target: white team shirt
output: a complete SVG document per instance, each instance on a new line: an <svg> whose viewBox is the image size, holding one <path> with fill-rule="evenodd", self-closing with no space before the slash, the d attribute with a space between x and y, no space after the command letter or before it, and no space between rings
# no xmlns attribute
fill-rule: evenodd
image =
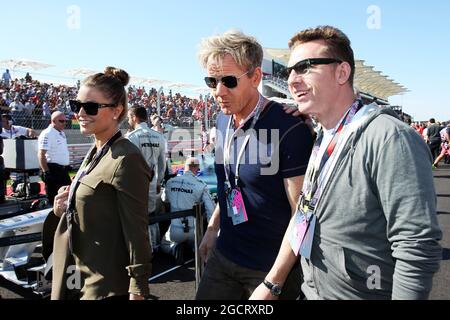
<svg viewBox="0 0 450 320"><path fill-rule="evenodd" d="M171 212L191 210L195 203L202 202L204 203L208 222L211 217L215 207L212 199L210 195L208 187L205 182L200 180L190 171L185 171L184 175L175 177L169 180L166 185L161 199L165 202L169 202L171 207ZM183 218L172 219L171 224L181 226ZM194 226L195 217L188 217L190 228Z"/></svg>
<svg viewBox="0 0 450 320"><path fill-rule="evenodd" d="M126 137L128 139L141 150L143 156L150 168L154 169L155 176L150 183L148 209L150 213L156 210L156 197L157 185L161 183L164 177L164 173L166 168L166 162L165 158L166 148L166 141L163 134L149 128L146 123L141 123L137 125L135 130L127 134Z"/></svg>
<svg viewBox="0 0 450 320"><path fill-rule="evenodd" d="M209 143L211 144L215 144L215 143L217 139L217 131L216 127L212 127L210 130L209 135Z"/></svg>
<svg viewBox="0 0 450 320"><path fill-rule="evenodd" d="M38 140L38 146L39 150L45 150L47 151L45 156L48 163L54 163L65 166L69 165L70 161L69 150L68 151L67 140L65 134L63 131L60 132L51 125L40 133Z"/></svg>
<svg viewBox="0 0 450 320"><path fill-rule="evenodd" d="M20 126L10 126L12 127L8 130L4 128L2 130L1 137L5 139L14 139L17 137L24 136L28 136L28 128Z"/></svg>

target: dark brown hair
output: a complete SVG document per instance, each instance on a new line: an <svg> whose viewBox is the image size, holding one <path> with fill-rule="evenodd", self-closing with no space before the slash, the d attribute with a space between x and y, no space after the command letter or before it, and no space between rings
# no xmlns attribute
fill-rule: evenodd
<svg viewBox="0 0 450 320"><path fill-rule="evenodd" d="M147 113L147 109L146 111L145 107L139 106L133 106L133 107L129 109L131 115L135 116L142 122L147 122L147 117L148 119Z"/></svg>
<svg viewBox="0 0 450 320"><path fill-rule="evenodd" d="M351 43L348 37L340 30L331 26L318 26L320 27L306 29L294 35L288 42L289 47L292 51L297 45L316 40L324 40L326 43L328 48L327 53L329 54L329 58L337 59L349 63L351 67L351 73L349 78L349 82L353 88L353 84L355 71L355 64L354 53L351 47Z"/></svg>
<svg viewBox="0 0 450 320"><path fill-rule="evenodd" d="M113 67L105 67L104 73L98 73L88 77L82 83L82 85L95 88L104 94L106 98L111 99L113 104L119 105L123 105L123 110L119 117L118 121L119 123L126 117L128 108L127 98L127 94L125 88L128 85L130 77L126 71Z"/></svg>

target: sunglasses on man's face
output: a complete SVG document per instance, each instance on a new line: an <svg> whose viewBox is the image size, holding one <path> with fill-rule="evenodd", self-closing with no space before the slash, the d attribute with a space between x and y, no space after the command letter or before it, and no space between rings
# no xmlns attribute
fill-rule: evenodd
<svg viewBox="0 0 450 320"><path fill-rule="evenodd" d="M102 104L94 102L86 102L84 103L77 100L69 100L69 104L71 108L72 112L76 113L78 114L82 107L88 116L89 115L94 116L98 114L98 110L101 108L114 107L117 105L115 104Z"/></svg>
<svg viewBox="0 0 450 320"><path fill-rule="evenodd" d="M334 63L342 63L342 61L337 59L329 58L311 58L309 59L305 59L298 62L294 65L285 69L285 71L283 75L284 79L287 80L292 72L293 70L299 75L303 76L309 74L310 71L312 66L317 65L326 65Z"/></svg>
<svg viewBox="0 0 450 320"><path fill-rule="evenodd" d="M230 89L236 88L238 84L238 80L249 73L249 71L247 71L247 72L238 77L234 76L225 76L221 78L209 77L205 77L204 79L206 84L209 88L216 89L219 82L220 82L226 87Z"/></svg>
<svg viewBox="0 0 450 320"><path fill-rule="evenodd" d="M59 119L61 120L56 120L60 123L64 123L67 121L65 120Z"/></svg>

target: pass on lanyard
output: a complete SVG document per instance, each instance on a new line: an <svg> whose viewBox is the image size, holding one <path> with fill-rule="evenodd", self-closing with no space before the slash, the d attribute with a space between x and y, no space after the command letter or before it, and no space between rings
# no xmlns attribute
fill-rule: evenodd
<svg viewBox="0 0 450 320"><path fill-rule="evenodd" d="M228 217L232 218L233 225L237 225L248 221L248 217L243 199L242 193L238 186L240 162L244 154L246 146L250 138L250 133L246 135L237 158L235 180L234 188L232 188L229 180L229 176L231 152L231 145L235 134L241 127L229 138L229 132L233 117L231 116L228 124L225 142L225 146L224 169L226 177L225 185L227 205L227 213ZM253 120L248 132L251 132L259 118L261 113L264 100L261 94L257 105L253 113Z"/></svg>
<svg viewBox="0 0 450 320"><path fill-rule="evenodd" d="M314 209L317 204L320 193L318 180L325 166L332 156L337 146L343 130L347 124L351 122L356 113L360 110L363 105L360 100L356 100L347 112L335 133L332 139L329 143L318 165L317 166L314 158L310 163L312 167L307 169L307 182L305 185L309 186L302 195L300 199L303 211L307 212L310 210L314 211ZM318 138L315 147L320 148L321 139ZM330 168L330 167L329 165L327 172ZM323 134L319 137L322 138ZM316 157L317 153L315 153Z"/></svg>
<svg viewBox="0 0 450 320"><path fill-rule="evenodd" d="M242 194L238 186L235 189L231 190L227 196L227 211L228 217L232 218L233 225L238 225L247 222L248 218L243 199Z"/></svg>
<svg viewBox="0 0 450 320"><path fill-rule="evenodd" d="M311 253L315 227L317 218L314 212L317 201L320 194L317 183L320 172L331 157L336 147L339 138L345 125L349 123L356 113L362 106L361 101L356 101L349 110L337 130L329 144L321 160L318 169L315 165L315 160L312 159L311 164L315 167L311 167L312 171L309 171L308 178L310 185L309 189L306 195L302 193L297 206L297 212L295 213L293 229L291 231L290 244L293 251L296 256L299 254L309 260L311 257ZM316 143L316 147L320 147L322 135L321 135Z"/></svg>
<svg viewBox="0 0 450 320"><path fill-rule="evenodd" d="M304 212L299 208L295 214L294 219L294 223L292 228L289 242L293 251L296 256L299 254L309 260L310 260L311 256L311 252L316 222L316 217L311 211L307 213Z"/></svg>

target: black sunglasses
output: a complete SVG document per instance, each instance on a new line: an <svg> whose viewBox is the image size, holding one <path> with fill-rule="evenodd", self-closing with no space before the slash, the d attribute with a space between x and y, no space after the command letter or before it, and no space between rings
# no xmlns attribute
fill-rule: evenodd
<svg viewBox="0 0 450 320"><path fill-rule="evenodd" d="M58 122L63 123L67 122L65 121L67 120L58 120Z"/></svg>
<svg viewBox="0 0 450 320"><path fill-rule="evenodd" d="M247 72L238 77L234 76L225 76L221 78L209 77L205 77L204 79L206 84L209 88L216 89L219 82L220 82L225 86L230 89L236 88L238 84L238 80L249 73L249 71L247 71Z"/></svg>
<svg viewBox="0 0 450 320"><path fill-rule="evenodd" d="M308 74L311 68L311 66L316 65L326 65L334 63L342 63L342 61L337 59L331 58L312 58L308 59L305 59L298 62L293 66L291 67L286 68L283 77L286 81L288 79L293 69L299 75L304 75Z"/></svg>
<svg viewBox="0 0 450 320"><path fill-rule="evenodd" d="M115 107L117 105L115 104L102 104L94 102L86 102L84 103L77 100L69 100L69 104L72 111L73 112L78 114L82 107L88 116L89 115L94 116L98 114L98 110L101 108L111 107Z"/></svg>

